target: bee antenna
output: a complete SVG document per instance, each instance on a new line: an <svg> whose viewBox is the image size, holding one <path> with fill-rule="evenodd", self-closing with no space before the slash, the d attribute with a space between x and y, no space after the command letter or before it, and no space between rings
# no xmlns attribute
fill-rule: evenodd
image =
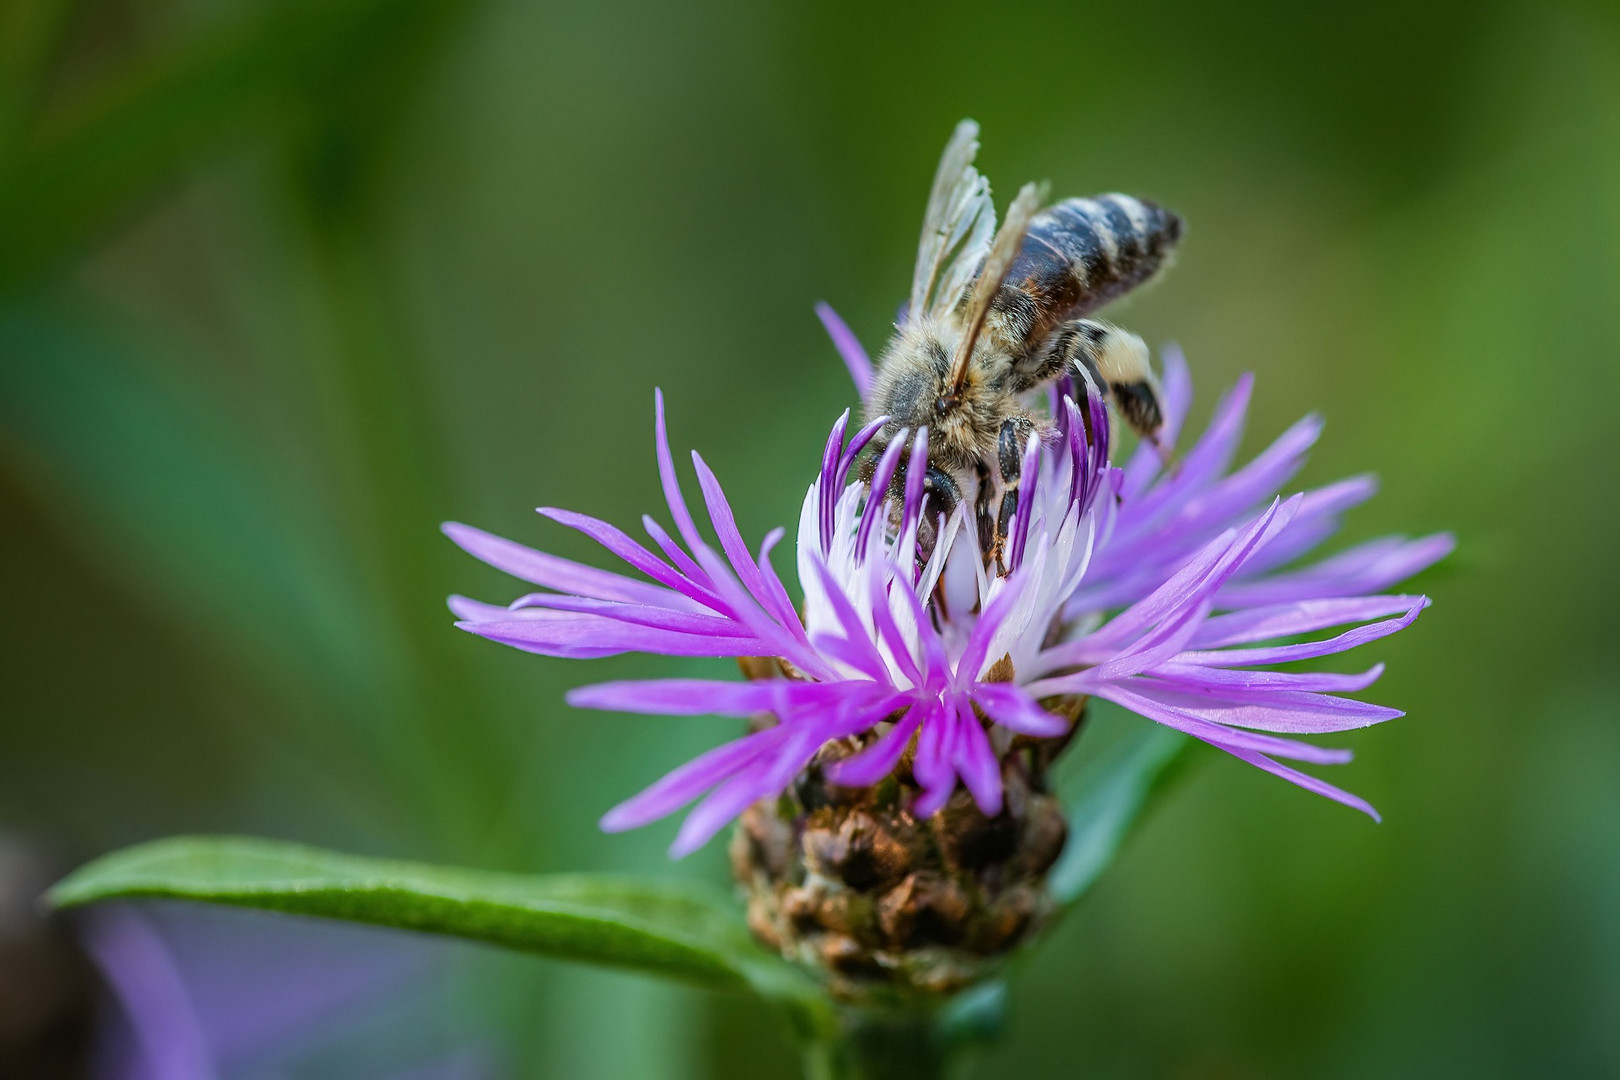
<svg viewBox="0 0 1620 1080"><path fill-rule="evenodd" d="M947 384L947 399L956 400L964 386L971 354L1008 269L1018 252L1031 221L1046 196L1046 184L1029 183L1023 186L1010 205L977 277L969 300L966 329L957 350Z"/></svg>

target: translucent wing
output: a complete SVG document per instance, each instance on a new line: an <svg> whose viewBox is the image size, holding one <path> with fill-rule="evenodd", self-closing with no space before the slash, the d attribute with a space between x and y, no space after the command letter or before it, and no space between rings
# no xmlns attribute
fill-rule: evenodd
<svg viewBox="0 0 1620 1080"><path fill-rule="evenodd" d="M1023 187L1008 208L1007 215L982 261L983 271L978 277L966 310L964 331L958 345L948 380L949 394L959 393L963 385L973 348L1008 269L1018 253L1028 231L1030 223L1045 199L1045 184L1028 183Z"/></svg>
<svg viewBox="0 0 1620 1080"><path fill-rule="evenodd" d="M978 147L978 124L964 119L956 128L944 152L934 180L923 225L907 316L908 320L922 315L943 316L955 307L989 251L996 224L988 181L972 166Z"/></svg>

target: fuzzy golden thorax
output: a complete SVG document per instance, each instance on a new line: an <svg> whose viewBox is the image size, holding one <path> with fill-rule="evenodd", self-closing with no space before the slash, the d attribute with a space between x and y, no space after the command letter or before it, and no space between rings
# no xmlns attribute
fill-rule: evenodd
<svg viewBox="0 0 1620 1080"><path fill-rule="evenodd" d="M882 356L866 405L867 418L890 417L874 439L873 448L880 453L904 428L914 433L925 426L929 432L929 464L949 473L965 488L994 469L1001 426L1011 416L1028 416L1010 386L1014 358L992 335L984 334L977 340L960 387L949 386L951 363L959 343L960 329L926 318L899 329Z"/></svg>

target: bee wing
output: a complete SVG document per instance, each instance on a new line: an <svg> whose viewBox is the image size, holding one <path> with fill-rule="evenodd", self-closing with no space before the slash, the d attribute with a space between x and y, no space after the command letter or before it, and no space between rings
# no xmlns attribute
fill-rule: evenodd
<svg viewBox="0 0 1620 1080"><path fill-rule="evenodd" d="M1008 208L1006 217L990 244L988 252L982 261L983 268L973 285L973 291L965 310L966 317L963 331L950 371L948 383L951 393L957 393L963 385L972 351L1009 267L1017 256L1033 219L1046 197L1046 184L1029 183L1023 187Z"/></svg>
<svg viewBox="0 0 1620 1080"><path fill-rule="evenodd" d="M988 181L972 166L978 147L978 125L970 119L959 122L942 156L932 187L923 226L907 314L908 322L923 315L942 317L955 308L989 251L997 222Z"/></svg>

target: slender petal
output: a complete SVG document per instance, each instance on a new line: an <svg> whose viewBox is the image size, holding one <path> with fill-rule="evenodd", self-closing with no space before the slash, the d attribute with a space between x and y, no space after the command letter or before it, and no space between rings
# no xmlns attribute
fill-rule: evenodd
<svg viewBox="0 0 1620 1080"><path fill-rule="evenodd" d="M537 512L565 526L581 532L630 565L676 593L664 600L665 606L679 606L698 611L700 605L713 607L713 594L668 565L616 527L588 516L554 508L540 507Z"/></svg>
<svg viewBox="0 0 1620 1080"><path fill-rule="evenodd" d="M833 342L845 364L858 393L864 398L869 391L873 377L873 368L868 355L854 334L828 303L818 302L815 307L815 311Z"/></svg>
<svg viewBox="0 0 1620 1080"><path fill-rule="evenodd" d="M729 657L758 655L762 643L752 638L685 633L626 623L595 615L568 612L536 611L534 617L498 622L461 622L457 627L481 637L544 655L573 658L596 658L628 652L651 652L674 656Z"/></svg>
<svg viewBox="0 0 1620 1080"><path fill-rule="evenodd" d="M1207 649L1238 644L1248 644L1386 616L1411 610L1415 606L1421 608L1427 601L1423 596L1391 595L1300 601L1257 608L1214 617L1205 622L1193 640L1193 645Z"/></svg>
<svg viewBox="0 0 1620 1080"><path fill-rule="evenodd" d="M974 688L972 697L997 723L1011 730L1034 737L1056 737L1065 734L1070 726L1068 721L1041 708L1033 696L1014 683L979 683Z"/></svg>
<svg viewBox="0 0 1620 1080"><path fill-rule="evenodd" d="M616 832L638 827L668 816L740 768L764 756L775 740L766 738L773 732L763 731L720 746L681 766L635 796L615 806L602 817L600 824L605 831Z"/></svg>
<svg viewBox="0 0 1620 1080"><path fill-rule="evenodd" d="M835 763L829 771L830 779L843 786L860 787L875 785L892 772L919 725L922 716L909 712L868 748L854 757Z"/></svg>
<svg viewBox="0 0 1620 1080"><path fill-rule="evenodd" d="M667 590L535 550L472 527L450 522L442 527L446 535L461 548L487 564L530 583L595 598L636 603L669 604L672 598Z"/></svg>

